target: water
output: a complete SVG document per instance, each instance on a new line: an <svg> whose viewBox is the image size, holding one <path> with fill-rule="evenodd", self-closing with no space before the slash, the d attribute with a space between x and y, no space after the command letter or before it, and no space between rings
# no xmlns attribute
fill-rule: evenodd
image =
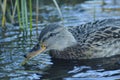
<svg viewBox="0 0 120 80"><path fill-rule="evenodd" d="M48 53L44 54L40 54L40 55L30 60L26 66L22 66L20 65L21 63L24 59L23 55L28 53L28 52L37 42L38 35L43 27L45 25L49 23L62 23L62 21L60 21L60 18L56 8L52 4L51 6L52 3L46 5L46 3L40 6L39 23L38 32L36 27L35 20L33 20L33 33L20 31L20 29L18 25L7 24L6 28L4 29L3 30L0 26L0 80L40 80L38 79L47 80L75 80L113 80L120 79L120 70L119 65L120 67L120 61L119 56L106 59L83 60L77 61L73 61L67 60L69 61L59 60L52 60ZM87 22L92 21L99 19L116 18L120 18L120 4L119 0L105 0L105 3L102 2L102 0L97 0L93 1L94 0L87 1L83 0L76 2L75 0L74 4L71 0L69 3L63 2L64 3L60 2L60 6L64 19L64 25L67 26L74 26L82 24ZM34 14L33 17L35 16Z"/></svg>

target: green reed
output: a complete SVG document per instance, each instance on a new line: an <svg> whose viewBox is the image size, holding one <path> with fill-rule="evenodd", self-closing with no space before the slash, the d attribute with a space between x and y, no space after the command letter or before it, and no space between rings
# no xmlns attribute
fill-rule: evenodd
<svg viewBox="0 0 120 80"><path fill-rule="evenodd" d="M38 37L38 22L39 16L38 18L39 10L39 0L36 0L36 22L37 26L36 24L36 31Z"/></svg>
<svg viewBox="0 0 120 80"><path fill-rule="evenodd" d="M93 18L95 22L96 16L96 8L94 4L93 11Z"/></svg>
<svg viewBox="0 0 120 80"><path fill-rule="evenodd" d="M20 9L19 4L19 0L16 0L17 4L17 9L18 21L21 29L23 29L23 28L21 20Z"/></svg>
<svg viewBox="0 0 120 80"><path fill-rule="evenodd" d="M32 11L32 2L34 1L30 0L26 1L28 0L0 0L0 4L2 11L2 26L5 26L5 24L8 20L8 17L6 16L9 16L11 24L13 24L17 22L16 20L15 22L15 18L17 18L14 16L17 16L18 22L21 30L26 30L26 32L29 28L31 32L32 30L32 14L33 16ZM35 2L36 6L36 24L38 24L38 20L39 16L38 17L39 11L39 0L36 0L36 4ZM62 21L63 21L63 18L62 13L60 9L56 0L53 0L53 2L55 5L57 9ZM28 16L28 12L29 10L29 14ZM7 17L7 21L6 19ZM6 14L7 13L9 14Z"/></svg>
<svg viewBox="0 0 120 80"><path fill-rule="evenodd" d="M0 0L0 4L2 9L2 27L4 27L6 22L6 16L5 18L6 12L7 0L4 0L2 4L2 1Z"/></svg>
<svg viewBox="0 0 120 80"><path fill-rule="evenodd" d="M53 2L55 5L61 18L61 21L64 21L62 13L58 4L56 0L53 0Z"/></svg>
<svg viewBox="0 0 120 80"><path fill-rule="evenodd" d="M15 1L15 5L13 7L13 1L11 0L12 12L11 16L10 19L11 17L11 22L14 23L15 22L14 19L15 14L17 5L17 1Z"/></svg>
<svg viewBox="0 0 120 80"><path fill-rule="evenodd" d="M25 30L26 32L28 28L30 28L30 31L32 31L32 0L29 0L27 3L27 0L16 0L17 2L17 12L19 24L21 29ZM29 12L30 14L28 18L28 7L29 8ZM28 27L28 23L30 23L30 26L29 24L30 27ZM27 6L27 5L29 1L29 6ZM22 5L19 5L20 4ZM28 19L29 19L29 20L28 21Z"/></svg>
<svg viewBox="0 0 120 80"><path fill-rule="evenodd" d="M28 29L28 16L27 11L26 0L21 0L21 13L22 21L22 25L26 31L27 27Z"/></svg>
<svg viewBox="0 0 120 80"><path fill-rule="evenodd" d="M29 0L29 9L30 15L29 19L30 23L30 31L32 31L32 0Z"/></svg>

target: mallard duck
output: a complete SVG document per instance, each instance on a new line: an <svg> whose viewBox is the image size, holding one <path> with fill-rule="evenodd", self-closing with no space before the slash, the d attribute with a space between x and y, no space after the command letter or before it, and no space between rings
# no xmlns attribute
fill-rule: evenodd
<svg viewBox="0 0 120 80"><path fill-rule="evenodd" d="M120 19L105 19L103 20L97 20L93 22L89 22L85 24L81 24L80 26L66 27L62 26L64 25L56 24L50 24L46 26L45 27L41 32L39 37L38 42L32 50L33 51L26 56L26 60L30 59L39 54L44 52L49 51L49 53L53 58L64 59L77 59L75 60L84 59L89 59L98 58L109 57L113 56L118 55L120 54Z"/></svg>

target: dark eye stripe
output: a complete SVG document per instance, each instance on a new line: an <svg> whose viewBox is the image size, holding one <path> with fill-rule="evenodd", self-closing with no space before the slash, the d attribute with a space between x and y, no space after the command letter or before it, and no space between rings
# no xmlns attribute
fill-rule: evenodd
<svg viewBox="0 0 120 80"><path fill-rule="evenodd" d="M55 36L56 35L60 33L58 32L54 33L50 33L50 35L46 36L48 37L43 38L42 42L43 42L51 37Z"/></svg>
<svg viewBox="0 0 120 80"><path fill-rule="evenodd" d="M57 24L52 23L52 24L45 25L47 26L43 29L42 30L39 37L39 41L41 41L44 36L45 35L49 32L51 32L55 30L63 28L63 26L57 23Z"/></svg>

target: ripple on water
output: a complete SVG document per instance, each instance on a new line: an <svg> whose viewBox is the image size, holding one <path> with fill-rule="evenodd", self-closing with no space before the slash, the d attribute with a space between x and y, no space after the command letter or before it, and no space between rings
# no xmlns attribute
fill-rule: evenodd
<svg viewBox="0 0 120 80"><path fill-rule="evenodd" d="M120 75L120 70L116 70L108 71L99 72L95 70L89 70L86 72L84 72L73 75L72 77L76 77L87 78L85 77L89 78L93 77L94 78L107 77L109 77L115 75Z"/></svg>
<svg viewBox="0 0 120 80"><path fill-rule="evenodd" d="M99 69L101 70L88 70L84 72L77 72L77 73L72 75L72 77L64 78L64 80L115 80L120 79L120 75L119 77L120 73L120 70L112 70L106 71L103 69ZM78 70L78 71L82 69L81 68L82 67L78 67L79 69L75 69L75 71ZM74 73L73 71L72 73Z"/></svg>

